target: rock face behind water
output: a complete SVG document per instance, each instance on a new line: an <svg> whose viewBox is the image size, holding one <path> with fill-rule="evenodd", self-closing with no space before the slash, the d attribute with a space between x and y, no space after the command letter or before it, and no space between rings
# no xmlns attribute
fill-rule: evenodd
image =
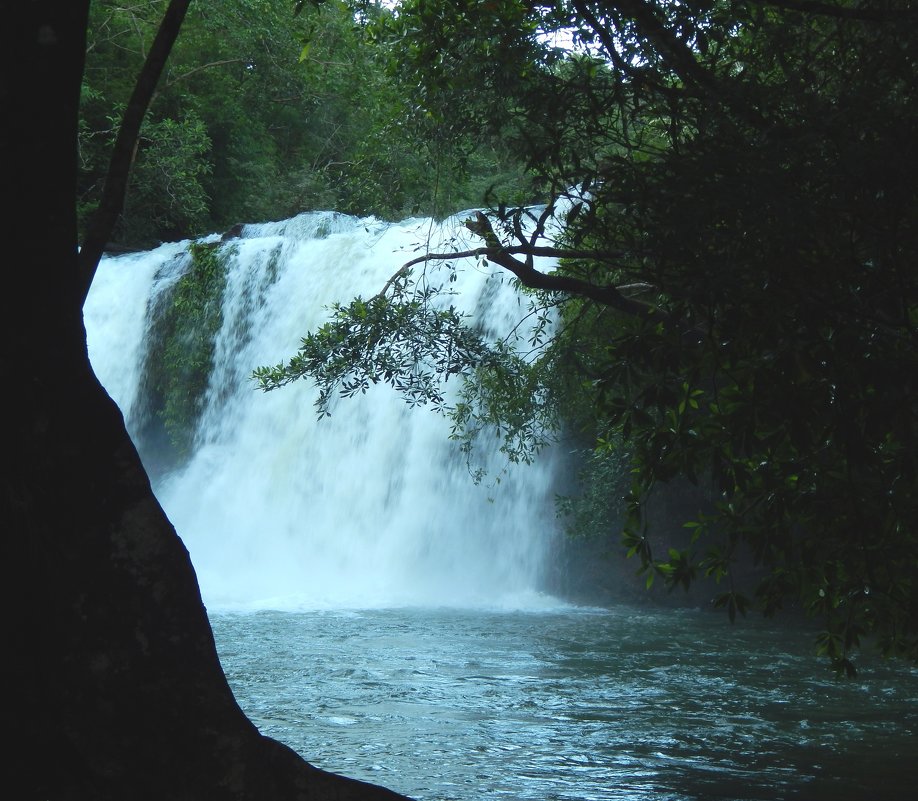
<svg viewBox="0 0 918 801"><path fill-rule="evenodd" d="M237 223L221 235L221 241L224 242L232 240L241 237L243 233L244 225L243 223Z"/></svg>
<svg viewBox="0 0 918 801"><path fill-rule="evenodd" d="M661 576L656 576L651 586L647 586L648 572L639 573L640 563L638 557L628 558L621 542L621 528L613 526L594 535L563 538L559 541L550 581L550 591L575 603L591 606L614 606L619 604L671 608L710 608L714 598L725 589L712 578L705 577L701 571L687 590L681 586L669 590ZM693 549L691 530L684 528L684 522L695 519L699 512L712 507L714 499L705 489L686 480L675 480L657 487L645 508L648 537L653 554L666 555L669 549ZM766 573L757 565L751 553L739 551L732 569L733 585L737 592L753 597L758 582Z"/></svg>

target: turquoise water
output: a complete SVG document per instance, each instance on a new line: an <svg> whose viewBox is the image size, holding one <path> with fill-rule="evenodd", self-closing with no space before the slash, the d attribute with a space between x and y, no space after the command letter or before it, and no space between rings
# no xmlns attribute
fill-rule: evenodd
<svg viewBox="0 0 918 801"><path fill-rule="evenodd" d="M918 793L918 671L867 661L857 681L838 683L812 652L812 632L748 621L731 628L722 615L696 612L571 609L539 595L559 538L552 501L569 468L555 450L533 464L508 467L492 441L484 466L501 481L475 483L449 436L449 420L408 406L381 385L337 405L331 418L315 419L313 387L302 383L268 395L255 391L249 377L256 367L288 360L305 334L327 320L327 304L375 294L402 264L422 249L443 250L464 230L460 216L440 225L418 219L392 225L329 213L307 213L286 221L245 227L241 239L225 245L227 279L221 328L191 454L173 469L158 437L144 438L160 411L149 393L149 370L163 358L152 337L159 301L189 265L186 242L103 261L85 309L92 365L119 407L151 473L158 498L191 553L205 602L212 609L361 609L373 610L212 614L219 651L240 704L263 732L287 743L319 767L379 783L423 801L498 799L672 801L703 800L916 801ZM502 274L468 260L451 283L459 309L500 337L524 333L518 296ZM483 606L542 611L479 611Z"/></svg>
<svg viewBox="0 0 918 801"><path fill-rule="evenodd" d="M540 612L492 612L409 608L360 611L268 612L211 616L223 665L241 706L262 732L288 744L318 767L381 784L421 800L493 799L676 801L719 799L901 800L918 799L918 670L862 658L860 675L853 681L837 680L812 652L812 633L772 623L749 621L731 627L721 615L700 611L584 610L565 608Z"/></svg>

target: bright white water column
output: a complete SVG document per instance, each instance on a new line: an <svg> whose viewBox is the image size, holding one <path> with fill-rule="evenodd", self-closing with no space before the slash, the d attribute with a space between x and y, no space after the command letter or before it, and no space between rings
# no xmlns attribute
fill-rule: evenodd
<svg viewBox="0 0 918 801"><path fill-rule="evenodd" d="M222 329L217 337L215 363L193 452L183 468L156 481L156 493L190 552L209 608L349 608L406 605L450 605L505 608L553 604L538 591L554 537L553 460L504 472L499 483L474 484L455 444L448 441L449 423L429 409L410 409L392 389L379 385L363 396L334 402L331 417L318 420L313 406L316 391L305 381L265 394L249 379L255 367L285 360L294 353L302 336L325 321L329 303L375 294L393 272L429 241L433 250L462 229L456 219L439 228L426 219L391 225L329 213L310 213L279 223L248 226L231 245ZM130 431L143 401L142 380L150 313L156 293L179 277L188 243L175 243L142 254L104 259L85 307L90 353L97 375L124 412ZM454 304L485 319L489 329L509 331L525 309L501 272L470 263L459 272ZM495 458L492 474L507 466Z"/></svg>

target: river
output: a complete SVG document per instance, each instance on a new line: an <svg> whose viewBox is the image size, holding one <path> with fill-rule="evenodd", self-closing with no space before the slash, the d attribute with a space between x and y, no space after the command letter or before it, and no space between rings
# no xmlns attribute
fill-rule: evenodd
<svg viewBox="0 0 918 801"><path fill-rule="evenodd" d="M425 801L476 801L480 799L559 801L777 801L784 798L817 801L909 801L918 797L918 671L864 658L856 681L834 679L825 662L813 656L813 632L752 619L731 626L722 614L694 610L582 609L560 606L525 612L413 608L342 611L227 613L211 617L222 660L240 704L262 732L285 742L319 767L377 783Z"/></svg>
<svg viewBox="0 0 918 801"><path fill-rule="evenodd" d="M154 490L192 556L225 670L241 706L262 731L283 741L320 767L378 783L425 801L498 799L664 801L712 800L913 801L918 797L918 671L864 657L856 681L837 681L813 651L813 633L797 623L744 620L731 627L723 615L694 609L579 608L545 594L561 537L552 503L565 469L557 448L531 465L506 465L488 441L479 449L490 478L476 485L450 438L448 421L424 409L411 409L386 386L335 404L330 418L316 419L314 389L303 382L265 395L252 385L251 370L290 358L303 335L326 320L328 304L374 293L420 248L461 246L462 220L388 223L313 212L282 222L245 226L239 239L206 238L221 251L226 278L207 386L195 400L196 424L183 454L164 446L163 380L176 353L163 345L162 301L190 267L187 241L102 261L85 308L90 357L100 379L119 406L153 481ZM518 324L526 309L504 275L469 261L439 277L457 292L450 300L497 336L526 333Z"/></svg>

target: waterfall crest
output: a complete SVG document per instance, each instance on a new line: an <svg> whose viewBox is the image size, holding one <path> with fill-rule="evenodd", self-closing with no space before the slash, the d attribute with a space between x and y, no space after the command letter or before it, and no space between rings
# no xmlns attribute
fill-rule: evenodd
<svg viewBox="0 0 918 801"><path fill-rule="evenodd" d="M107 258L101 263L85 308L90 357L97 375L120 408L153 479L156 494L190 552L207 606L212 609L359 608L410 605L525 607L557 603L540 592L555 535L553 496L555 466L550 455L533 465L508 468L498 485L475 485L455 444L448 440L449 422L428 409L410 408L390 387L374 386L364 395L335 402L330 417L318 420L313 405L317 391L304 380L270 393L259 392L249 377L255 367L284 361L295 352L302 335L325 322L327 305L375 294L400 266L427 247L436 251L462 235L460 217L438 224L418 218L394 225L327 212L302 214L282 222L243 226L241 237L222 244L215 235L207 240L219 248L226 266L221 323L214 341L213 360L188 455L177 468L159 470L156 444L148 434L150 361L161 300L188 267L188 243L169 243L146 253ZM509 331L521 315L520 302L504 273L469 261L457 274L451 303L484 321L490 331ZM495 460L492 471L506 467Z"/></svg>

